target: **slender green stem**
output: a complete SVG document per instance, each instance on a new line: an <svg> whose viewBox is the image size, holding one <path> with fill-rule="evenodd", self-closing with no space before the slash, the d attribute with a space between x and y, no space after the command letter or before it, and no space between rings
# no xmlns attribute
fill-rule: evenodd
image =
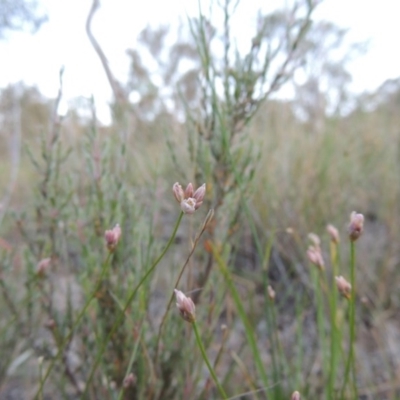
<svg viewBox="0 0 400 400"><path fill-rule="evenodd" d="M321 284L320 275L323 272L319 270L314 266L312 266L311 272L314 283L316 298L317 320L317 329L318 333L320 350L322 354L322 365L324 385L325 398L328 398L328 387L325 383L325 379L327 375L328 366L327 365L328 361L325 343L326 336L324 319L324 306L322 292Z"/></svg>
<svg viewBox="0 0 400 400"><path fill-rule="evenodd" d="M282 379L283 376L290 376L287 372L285 355L283 351L282 344L279 335L279 331L276 327L277 327L277 317L276 306L271 300L267 303L267 307L271 308L271 313L266 313L267 315L271 314L271 318L267 318L268 326L273 327L269 329L271 331L269 335L270 339L271 347L273 347L275 351L271 351L271 355L273 370L273 389L275 393L274 398L283 398L283 392L282 387L279 383Z"/></svg>
<svg viewBox="0 0 400 400"><path fill-rule="evenodd" d="M331 333L330 366L330 370L328 388L329 398L334 399L335 388L337 368L337 363L339 352L340 340L337 311L337 297L338 297L335 278L338 274L338 245L331 240L330 246L330 250L332 267L332 276L330 300L331 316Z"/></svg>
<svg viewBox="0 0 400 400"><path fill-rule="evenodd" d="M350 251L351 255L350 270L351 296L349 303L349 354L346 366L344 383L342 389L342 398L343 398L346 387L349 381L350 375L350 370L352 373L352 378L353 394L354 398L358 398L358 392L356 379L355 346L356 333L355 320L355 311L356 283L355 260L355 245L354 241L350 241Z"/></svg>
<svg viewBox="0 0 400 400"><path fill-rule="evenodd" d="M42 383L43 379L43 359L42 356L39 360L39 371L40 389L38 395L39 400L43 400L43 387Z"/></svg>
<svg viewBox="0 0 400 400"><path fill-rule="evenodd" d="M177 288L184 272L196 248L201 237L208 225L208 224L212 219L214 214L214 210L210 209L202 226L198 234L195 239L190 252L184 264L181 269L177 278L175 282L174 288ZM175 296L174 292L172 291L166 310L162 318L159 328L156 346L156 353L154 359L154 364L157 365L158 363L159 350L163 327L165 323L168 312L172 304L173 300Z"/></svg>
<svg viewBox="0 0 400 400"><path fill-rule="evenodd" d="M272 371L273 382L280 382L281 378L285 375L285 365L286 360L283 352L278 329L274 329L277 327L277 320L276 305L274 304L274 300L269 298L268 289L269 282L268 275L268 263L270 259L274 237L273 233L268 241L265 253L263 259L263 270L262 272L265 296L268 300L267 305L264 309L268 328L267 332L270 343L270 347L275 351L271 351ZM278 399L283 397L282 386L276 383L273 388L274 392L274 398ZM288 373L286 376L290 376Z"/></svg>
<svg viewBox="0 0 400 400"><path fill-rule="evenodd" d="M294 372L289 374L288 376L295 375L294 383L293 387L301 387L304 383L304 377L303 373L305 362L303 341L304 339L304 333L303 329L304 323L304 313L302 316L302 312L304 309L304 305L299 294L296 294L295 299L296 299L295 303L296 327L296 337L298 345L297 354L295 365L293 364Z"/></svg>
<svg viewBox="0 0 400 400"><path fill-rule="evenodd" d="M126 378L129 374L132 368L132 366L136 356L140 341L140 337L142 333L142 326L138 335L138 339L135 344L132 351L128 366L126 372L125 376ZM117 400L122 400L124 392L124 387L122 386L119 393Z"/></svg>
<svg viewBox="0 0 400 400"><path fill-rule="evenodd" d="M195 320L192 324L195 334L197 343L203 358L215 383L222 398L224 399L228 399L228 396L227 396L218 379L213 368L210 363L203 345L198 329L196 322Z"/></svg>
<svg viewBox="0 0 400 400"><path fill-rule="evenodd" d="M76 328L80 322L87 310L92 300L96 295L100 288L103 280L107 273L109 264L113 252L109 252L106 259L103 264L101 273L95 288L82 309L75 320L68 334L61 343L55 356L52 360L45 374L41 380L39 389L35 396L36 399L42 391L45 382L49 376L52 369L57 361L61 356L65 348L70 341L73 335Z"/></svg>
<svg viewBox="0 0 400 400"><path fill-rule="evenodd" d="M254 332L253 328L250 323L248 319L245 311L239 294L233 282L232 277L226 265L222 259L218 252L214 246L212 246L213 254L229 288L239 315L244 325L247 339L253 354L258 371L263 381L264 386L267 387L269 386L268 381L268 377L261 359L260 352L258 348L257 341Z"/></svg>
<svg viewBox="0 0 400 400"><path fill-rule="evenodd" d="M181 212L178 218L171 236L166 246L161 253L141 279L130 295L119 315L116 318L116 320L98 352L94 363L87 378L85 390L83 398L87 395L88 389L97 367L106 348L109 341L116 331L120 325L124 317L125 313L130 305L136 294L139 289L152 273L155 269L170 247L174 240L179 226L184 214L185 213Z"/></svg>
<svg viewBox="0 0 400 400"><path fill-rule="evenodd" d="M351 240L351 286L352 284L351 297L350 331L351 353L352 368L353 380L353 388L354 398L358 398L358 392L356 378L356 357L355 352L356 330L355 312L356 302L356 284L355 251L355 242Z"/></svg>

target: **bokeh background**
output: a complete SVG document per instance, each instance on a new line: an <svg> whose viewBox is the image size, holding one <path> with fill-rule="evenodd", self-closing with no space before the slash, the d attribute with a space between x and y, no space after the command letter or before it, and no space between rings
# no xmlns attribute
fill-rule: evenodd
<svg viewBox="0 0 400 400"><path fill-rule="evenodd" d="M58 337L49 335L49 320L67 331L91 289L105 255L103 232L120 222L124 233L123 247L113 259L114 278L110 278L111 303L100 304L85 320L44 394L48 398L118 398L125 371L135 370L138 385L123 398L218 398L200 366L187 370L185 360L201 365L201 359L175 339L181 326L167 329L162 359L155 367L148 359L158 360L158 327L180 266L184 264L195 234L210 207L215 210L215 222L198 243L185 276L184 290L192 293L207 322L209 351L219 360L217 344L225 337L215 326L227 323L231 333L227 337L220 368L231 397L248 391L250 397L285 399L297 388L308 398L354 398L340 394L340 385L324 393L324 344L316 324L318 304L306 255L308 232L320 234L328 281L332 280L327 223L335 224L342 236L340 273L348 276L349 253L345 231L353 209L365 215L365 233L357 244L357 362L360 399L400 399L400 269L400 58L398 52L400 3L387 0L376 2L333 0L261 1L148 1L143 4L123 0L19 1L0 0L0 235L2 296L5 306L0 307L2 358L0 362L0 398L32 399L42 375L36 359L52 360ZM179 211L170 189L175 181L207 185L207 200L195 217L183 220L172 250L140 298L140 306L126 322L117 346L104 359L89 394L84 391L88 371L93 364L105 324L132 287L167 241ZM251 352L246 352L245 328L224 288L224 277L218 274L213 246L219 249L237 285L259 341L266 368L273 364L273 392L256 394L259 383ZM35 282L36 265L47 256L54 265L48 280ZM133 367L127 355L120 355L144 332ZM267 286L272 285L276 291L275 312L264 314L269 304ZM97 332L93 339L86 330ZM323 304L329 315L329 301Z"/></svg>

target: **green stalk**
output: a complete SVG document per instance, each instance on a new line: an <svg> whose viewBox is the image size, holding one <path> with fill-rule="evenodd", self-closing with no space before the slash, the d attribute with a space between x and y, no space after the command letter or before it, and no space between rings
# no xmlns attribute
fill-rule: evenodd
<svg viewBox="0 0 400 400"><path fill-rule="evenodd" d="M197 343L203 358L215 383L222 398L224 399L228 399L228 397L225 392L220 383L213 368L210 363L203 345L198 329L196 322L195 320L192 324L193 328L196 338Z"/></svg>
<svg viewBox="0 0 400 400"><path fill-rule="evenodd" d="M355 352L356 330L355 312L356 302L356 285L355 252L355 242L351 240L351 284L352 288L351 295L351 305L350 312L351 310L350 319L350 332L351 354L351 360L353 380L353 388L354 398L358 398L358 392L356 378L356 365Z"/></svg>
<svg viewBox="0 0 400 400"><path fill-rule="evenodd" d="M107 273L109 264L111 258L112 252L109 252L105 261L103 264L101 273L95 288L84 306L81 310L73 324L68 334L61 343L61 344L56 355L52 360L45 374L41 380L39 388L34 398L38 398L39 394L42 393L45 382L49 376L52 369L57 361L61 357L62 353L67 345L70 341L76 328L80 322L88 308L91 302L100 288L103 280Z"/></svg>
<svg viewBox="0 0 400 400"><path fill-rule="evenodd" d="M301 308L305 309L304 308L304 304L300 304L300 297L298 293L295 298L296 300L295 305L296 319L296 336L298 345L296 361L295 360L296 365L294 367L296 371L292 374L295 375L294 383L294 387L306 387L302 373L304 369L304 349L303 342L304 334L303 329L304 319L304 315L301 315Z"/></svg>
<svg viewBox="0 0 400 400"><path fill-rule="evenodd" d="M142 334L142 326L139 333L137 342L136 342L132 351L128 366L127 370L126 371L125 376L126 378L129 374L132 368L133 363L135 359L137 351L139 346L140 340L140 338ZM124 392L124 387L121 387L117 400L122 400Z"/></svg>
<svg viewBox="0 0 400 400"><path fill-rule="evenodd" d="M246 335L248 341L253 354L258 371L263 381L264 386L267 387L269 386L268 381L268 377L261 359L260 352L257 345L257 341L252 327L248 319L238 292L233 282L232 277L226 265L219 254L214 246L212 248L213 254L229 288L239 315L244 324Z"/></svg>
<svg viewBox="0 0 400 400"><path fill-rule="evenodd" d="M212 219L214 214L214 210L210 209L202 226L193 243L192 248L184 264L183 265L175 282L174 288L177 288L185 270L195 250L202 235L207 227L209 223ZM172 292L171 296L167 305L166 310L162 318L159 328L157 340L156 345L156 353L154 359L154 364L156 365L158 364L158 360L160 344L162 334L167 315L172 303L175 296L174 292Z"/></svg>
<svg viewBox="0 0 400 400"><path fill-rule="evenodd" d="M321 283L319 275L323 271L317 270L316 266L312 266L311 270L312 278L313 278L316 295L317 321L317 328L319 340L319 343L322 355L323 382L325 394L325 398L328 399L328 388L324 381L327 375L327 369L328 371L327 363L328 363L325 344L325 339L326 335L324 323L324 307L321 287Z"/></svg>
<svg viewBox="0 0 400 400"><path fill-rule="evenodd" d="M358 392L356 380L355 349L356 330L355 323L355 303L356 291L355 252L355 245L354 241L350 241L350 254L351 252L350 271L351 295L349 302L349 354L346 366L344 383L342 389L342 398L344 397L344 393L350 377L350 369L352 373L352 382L353 394L354 398L358 398Z"/></svg>
<svg viewBox="0 0 400 400"><path fill-rule="evenodd" d="M290 376L289 374L285 374L286 366L286 359L283 350L281 341L279 337L279 329L270 329L271 333L269 335L271 344L271 348L276 349L273 351L271 351L271 355L273 371L273 389L275 393L274 398L278 399L284 396L283 392L282 387L283 386L278 383L282 380L282 376ZM271 308L271 318L268 318L269 314L267 312L267 320L268 326L273 327L277 327L277 317L276 306L272 300L269 300L267 306L267 307Z"/></svg>
<svg viewBox="0 0 400 400"><path fill-rule="evenodd" d="M270 347L276 350L271 351L272 371L273 382L280 382L281 377L285 375L284 368L285 357L282 350L282 346L279 337L279 330L271 328L277 326L277 322L276 305L274 304L274 300L269 298L268 289L269 282L268 277L268 263L270 259L274 237L274 235L272 235L268 242L263 260L263 269L262 271L265 296L267 300L267 306L264 307L268 330L268 335L270 343ZM282 386L278 384L273 385L274 394L274 398L278 399L283 397ZM286 376L290 376L288 373Z"/></svg>
<svg viewBox="0 0 400 400"><path fill-rule="evenodd" d="M40 385L40 389L38 394L39 400L43 400L43 387L42 383L43 379L42 375L43 373L43 359L44 358L40 357L39 362L39 375Z"/></svg>
<svg viewBox="0 0 400 400"><path fill-rule="evenodd" d="M177 231L182 219L184 214L185 213L181 212L178 218L176 223L172 234L166 246L159 256L141 279L130 295L123 308L113 325L112 328L104 341L102 346L97 354L95 361L90 371L86 384L85 390L83 394L83 398L86 398L87 392L95 371L98 365L105 350L110 339L116 331L120 325L127 310L139 289L151 274L164 256L173 242L175 238Z"/></svg>
<svg viewBox="0 0 400 400"><path fill-rule="evenodd" d="M337 290L336 285L335 278L338 274L338 248L337 244L332 241L330 243L330 249L332 268L332 277L330 301L331 315L331 328L330 337L331 341L330 358L330 370L328 386L329 399L334 399L335 387L337 370L338 362L338 356L340 348L340 339L338 322L337 307Z"/></svg>

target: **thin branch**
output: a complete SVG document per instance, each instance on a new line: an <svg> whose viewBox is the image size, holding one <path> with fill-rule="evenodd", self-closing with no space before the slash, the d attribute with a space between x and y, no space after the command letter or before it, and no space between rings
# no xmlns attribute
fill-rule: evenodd
<svg viewBox="0 0 400 400"><path fill-rule="evenodd" d="M89 12L86 23L86 31L90 41L92 45L99 57L106 74L108 80L114 95L116 101L120 104L128 104L126 93L118 81L113 74L109 66L108 61L102 49L97 41L94 36L91 28L92 20L96 12L99 8L100 4L99 0L93 0L92 6Z"/></svg>
<svg viewBox="0 0 400 400"><path fill-rule="evenodd" d="M2 222L3 218L6 213L12 195L16 185L20 165L21 151L21 106L19 98L14 98L13 102L14 102L12 110L13 128L13 132L10 145L11 167L10 177L8 187L4 196L0 203L0 227Z"/></svg>

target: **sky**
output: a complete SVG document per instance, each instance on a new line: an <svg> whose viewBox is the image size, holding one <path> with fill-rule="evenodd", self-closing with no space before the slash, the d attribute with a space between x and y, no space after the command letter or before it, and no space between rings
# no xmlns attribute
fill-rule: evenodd
<svg viewBox="0 0 400 400"><path fill-rule="evenodd" d="M98 115L104 124L109 122L108 104L111 98L111 91L99 59L89 42L85 30L86 18L93 0L41 0L42 8L48 14L49 20L35 35L25 32L15 32L8 34L7 40L0 41L0 89L11 83L23 81L28 85L36 85L45 97L55 98L58 90L60 69L63 65L65 69L63 84L64 100L62 105L65 113L70 100L80 96L89 97L94 95ZM400 0L367 1L363 0L325 0L319 7L315 15L315 19L327 19L343 27L349 28L349 41L362 41L369 40L369 50L367 54L354 61L351 66L354 92L371 91L380 86L385 80L400 77L400 58L398 54L398 44L400 37ZM129 48L135 48L137 34L148 24L155 26L176 21L180 18L185 19L187 14L196 16L198 0L147 0L139 5L137 1L127 0L101 0L101 8L93 18L93 32L105 52L112 70L118 79L124 82L127 77L129 61L125 51ZM241 0L244 5L240 12L240 17L243 21L239 35L248 35L257 8L276 5L282 0Z"/></svg>

